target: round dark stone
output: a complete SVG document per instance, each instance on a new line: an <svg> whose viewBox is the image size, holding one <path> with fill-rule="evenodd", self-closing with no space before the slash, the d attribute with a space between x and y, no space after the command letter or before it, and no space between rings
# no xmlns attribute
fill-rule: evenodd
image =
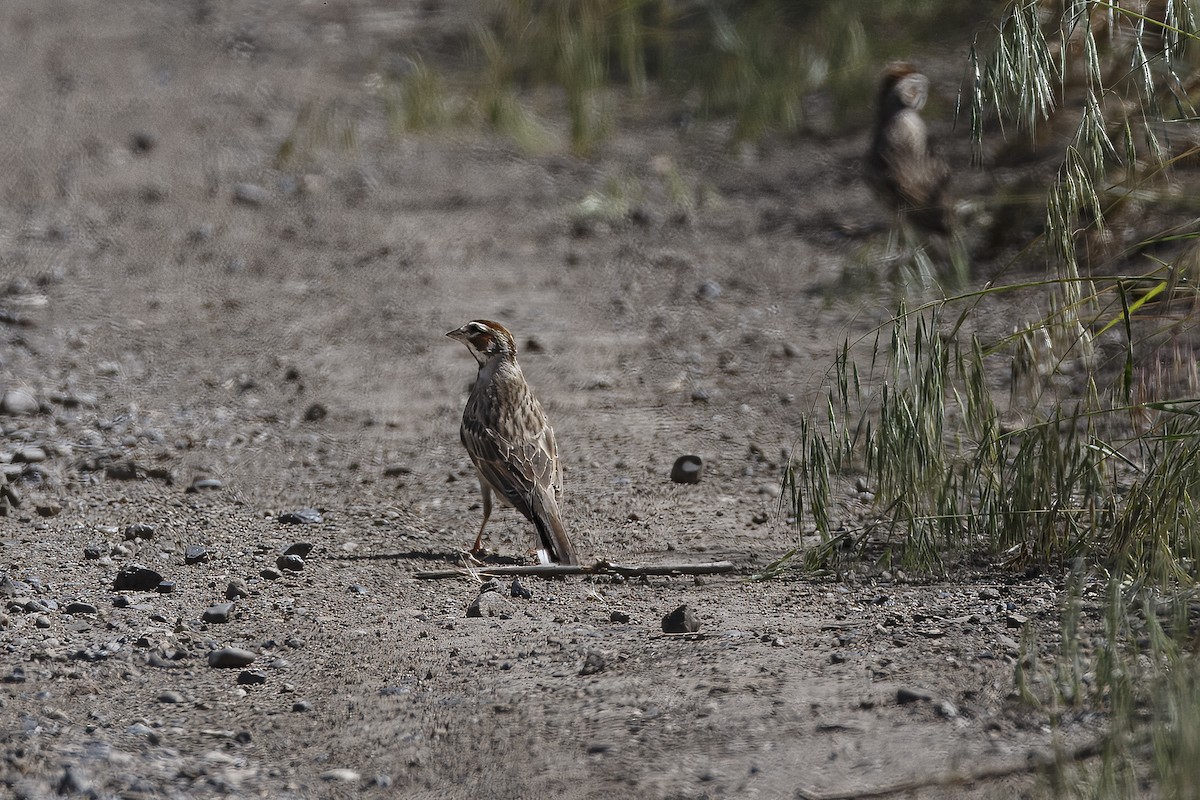
<svg viewBox="0 0 1200 800"><path fill-rule="evenodd" d="M670 477L673 482L684 484L695 484L700 481L703 470L703 461L699 455L685 455L677 458L671 470Z"/></svg>

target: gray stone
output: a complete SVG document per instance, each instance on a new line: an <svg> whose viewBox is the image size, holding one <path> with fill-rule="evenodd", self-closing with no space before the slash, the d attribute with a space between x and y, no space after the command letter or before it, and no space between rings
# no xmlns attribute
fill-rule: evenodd
<svg viewBox="0 0 1200 800"><path fill-rule="evenodd" d="M514 608L511 601L498 591L484 591L479 594L469 606L466 613L467 617L475 618L484 617L498 617L504 619L512 618Z"/></svg>
<svg viewBox="0 0 1200 800"><path fill-rule="evenodd" d="M602 654L594 650L590 650L586 655L579 673L582 676L592 675L600 672L604 670L606 666L606 661Z"/></svg>
<svg viewBox="0 0 1200 800"><path fill-rule="evenodd" d="M135 523L127 526L124 530L124 538L128 541L134 541L140 539L150 539L154 537L157 531L157 526L149 523Z"/></svg>
<svg viewBox="0 0 1200 800"><path fill-rule="evenodd" d="M234 603L230 602L214 604L202 613L202 621L212 623L224 623L228 622L234 609Z"/></svg>
<svg viewBox="0 0 1200 800"><path fill-rule="evenodd" d="M232 647L225 647L209 652L208 657L209 667L220 668L239 668L248 666L256 660L256 655L248 650Z"/></svg>
<svg viewBox="0 0 1200 800"><path fill-rule="evenodd" d="M229 600L235 600L241 598L249 597L249 591L246 582L238 577L230 581L225 591L225 597Z"/></svg>
<svg viewBox="0 0 1200 800"><path fill-rule="evenodd" d="M242 182L234 185L233 190L233 198L235 202L245 205L257 207L265 204L269 198L268 192L262 187L252 183Z"/></svg>
<svg viewBox="0 0 1200 800"><path fill-rule="evenodd" d="M184 557L185 564L189 565L206 562L209 557L208 549L201 545L189 545L185 548Z"/></svg>
<svg viewBox="0 0 1200 800"><path fill-rule="evenodd" d="M7 389L0 398L0 412L15 416L23 416L34 415L39 412L39 404L35 397L30 393L20 389Z"/></svg>
<svg viewBox="0 0 1200 800"><path fill-rule="evenodd" d="M166 704L180 704L185 702L185 698L180 692L172 690L166 690L157 695L157 701Z"/></svg>
<svg viewBox="0 0 1200 800"><path fill-rule="evenodd" d="M299 509L299 510L283 512L278 515L278 522L285 524L317 524L323 521L322 516L318 509L310 508Z"/></svg>

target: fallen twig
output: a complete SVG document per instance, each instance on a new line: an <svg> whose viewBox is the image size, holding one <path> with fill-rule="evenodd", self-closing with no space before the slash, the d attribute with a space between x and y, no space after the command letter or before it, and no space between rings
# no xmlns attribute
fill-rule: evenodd
<svg viewBox="0 0 1200 800"><path fill-rule="evenodd" d="M558 564L527 566L520 565L492 566L468 566L444 570L417 572L414 576L419 579L441 579L474 576L558 576L588 574L617 574L629 577L648 575L699 575L731 572L735 568L731 562L725 561L691 564L625 565L601 560L589 565L564 565Z"/></svg>

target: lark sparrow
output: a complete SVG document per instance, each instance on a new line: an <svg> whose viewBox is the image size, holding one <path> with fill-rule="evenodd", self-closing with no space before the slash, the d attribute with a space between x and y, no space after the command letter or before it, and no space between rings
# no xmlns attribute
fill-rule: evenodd
<svg viewBox="0 0 1200 800"><path fill-rule="evenodd" d="M478 373L466 404L460 429L461 440L477 470L483 503L483 519L472 552L480 550L483 532L490 517L493 491L503 503L513 506L535 525L539 540L538 554L540 563L578 564L578 559L562 522L559 504L562 488L562 472L553 431L543 409L528 387L516 358L516 344L510 332L497 322L477 319L446 335L465 344L478 363Z"/></svg>
<svg viewBox="0 0 1200 800"><path fill-rule="evenodd" d="M877 103L875 127L865 166L865 177L881 200L905 219L930 232L948 234L951 226L945 195L950 173L948 165L932 151L926 126L920 115L928 96L929 80L909 64L900 62L889 65L882 74Z"/></svg>

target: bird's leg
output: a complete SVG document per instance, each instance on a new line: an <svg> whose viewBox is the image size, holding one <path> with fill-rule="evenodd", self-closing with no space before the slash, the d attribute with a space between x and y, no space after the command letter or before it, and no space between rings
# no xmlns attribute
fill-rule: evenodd
<svg viewBox="0 0 1200 800"><path fill-rule="evenodd" d="M482 497L483 511L483 519L475 542L470 553L475 554L480 552L482 548L481 543L484 530L491 514L492 506L491 489L480 476L479 482Z"/></svg>

